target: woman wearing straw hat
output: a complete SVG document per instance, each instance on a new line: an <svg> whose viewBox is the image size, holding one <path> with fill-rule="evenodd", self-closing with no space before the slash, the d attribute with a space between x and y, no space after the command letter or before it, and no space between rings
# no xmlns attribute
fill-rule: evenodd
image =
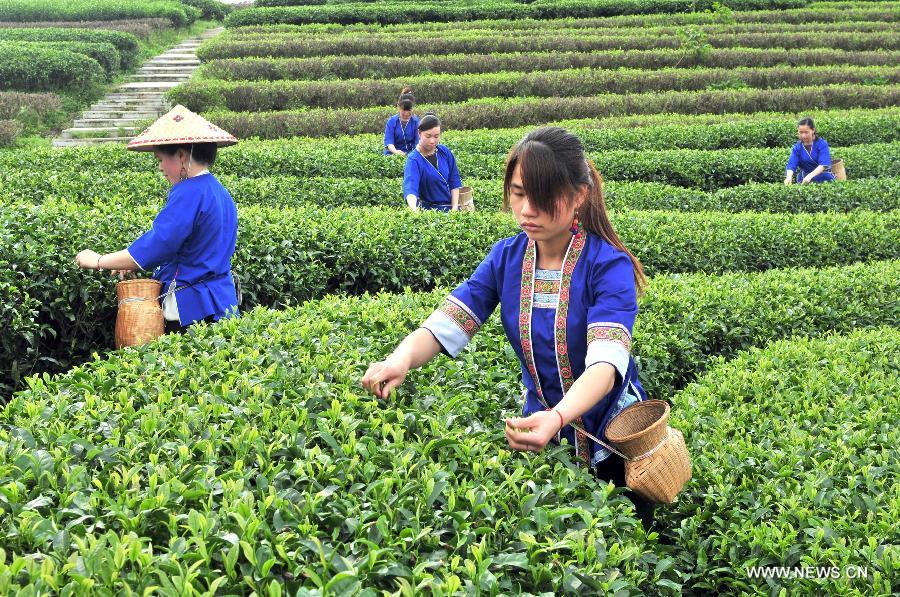
<svg viewBox="0 0 900 597"><path fill-rule="evenodd" d="M212 322L237 312L237 292L231 269L231 259L236 247L237 227L237 209L229 193L207 169L215 162L218 147L236 144L237 139L179 104L128 144L127 150L152 151L159 162L159 169L172 185L166 204L155 218L151 228L126 249L102 255L92 250L82 250L76 257L76 263L83 268L125 271L153 270L153 278L163 283L163 310L166 321L166 331L176 331L198 321Z"/></svg>
<svg viewBox="0 0 900 597"><path fill-rule="evenodd" d="M408 205L412 210L423 209L437 210L445 212L458 209L460 191L462 184L455 157L449 148L440 144L441 122L435 114L429 112L425 114L419 123L419 142L415 150L408 155L404 172L403 192Z"/></svg>
<svg viewBox="0 0 900 597"><path fill-rule="evenodd" d="M803 118L798 123L798 141L793 148L786 168L785 185L792 185L795 170L798 181L802 184L827 182L834 181L835 177L831 171L832 160L828 143L817 135L814 123L812 118Z"/></svg>
<svg viewBox="0 0 900 597"><path fill-rule="evenodd" d="M419 118L412 114L415 102L411 87L405 87L401 92L397 104L398 113L392 116L386 123L384 137L384 155L398 155L405 156L414 150L419 140L419 134L418 130Z"/></svg>
<svg viewBox="0 0 900 597"><path fill-rule="evenodd" d="M600 478L625 486L623 459L589 437L603 438L607 423L628 405L646 399L630 349L638 292L645 282L641 264L621 242L610 222L604 202L602 177L586 158L581 140L559 127L544 127L531 132L513 148L507 159L504 186L504 208L512 211L523 232L498 242L468 280L459 285L442 304L383 361L372 364L362 379L363 386L382 399L403 382L409 370L423 365L440 353L457 356L495 309L501 305L501 320L508 338L521 363L525 391L522 417L505 420L505 436L511 449L539 452L549 442L565 438L574 448L579 461L592 468ZM651 522L653 505L636 494L631 496L645 525Z"/></svg>

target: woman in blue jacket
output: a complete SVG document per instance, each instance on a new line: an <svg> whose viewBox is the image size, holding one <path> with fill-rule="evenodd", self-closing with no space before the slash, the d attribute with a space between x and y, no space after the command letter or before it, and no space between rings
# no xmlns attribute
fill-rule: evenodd
<svg viewBox="0 0 900 597"><path fill-rule="evenodd" d="M384 137L384 155L399 155L406 156L415 148L419 140L419 118L411 113L416 102L410 87L405 87L401 92L397 105L398 113L392 116L386 123Z"/></svg>
<svg viewBox="0 0 900 597"><path fill-rule="evenodd" d="M237 209L229 193L208 169L215 161L218 146L233 145L238 139L181 106L177 106L128 144L129 150L152 151L159 162L159 169L172 186L165 205L155 218L151 228L123 250L102 255L92 250L82 250L75 258L81 268L127 272L143 270L153 271L153 278L163 283L162 305L166 332L179 331L197 321L212 322L237 313L238 303L236 286L231 269L231 259L235 251L237 235Z"/></svg>
<svg viewBox="0 0 900 597"><path fill-rule="evenodd" d="M509 448L535 452L564 438L573 447L576 459L601 479L625 486L624 459L589 437L603 438L609 421L630 404L646 399L632 352L632 331L638 311L637 297L646 281L640 262L619 239L606 211L602 178L585 154L580 139L556 126L534 130L518 143L507 159L503 191L503 207L511 212L523 231L496 243L469 279L452 291L443 303L384 360L371 364L361 381L363 386L383 400L404 380L411 369L420 367L442 353L456 358L497 308L510 345L521 363L523 393L522 416L493 422L504 426ZM653 518L653 504L635 494L630 496L647 530Z"/></svg>
<svg viewBox="0 0 900 597"><path fill-rule="evenodd" d="M832 161L829 147L826 141L817 135L813 120L809 118L803 118L798 123L798 141L793 148L786 168L785 185L792 185L795 170L797 175L797 180L802 184L826 182L834 181L835 177L831 172Z"/></svg>
<svg viewBox="0 0 900 597"><path fill-rule="evenodd" d="M455 157L449 148L440 144L441 123L437 116L432 113L426 113L419 123L420 140L415 150L408 155L404 175L404 196L410 209L431 209L445 212L458 209L461 180Z"/></svg>

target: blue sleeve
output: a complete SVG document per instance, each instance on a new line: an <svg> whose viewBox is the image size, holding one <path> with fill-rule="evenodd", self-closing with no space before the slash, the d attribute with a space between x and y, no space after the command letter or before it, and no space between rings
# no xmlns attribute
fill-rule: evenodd
<svg viewBox="0 0 900 597"><path fill-rule="evenodd" d="M450 156L450 170L448 183L451 190L462 187L461 179L454 154L448 148L448 152Z"/></svg>
<svg viewBox="0 0 900 597"><path fill-rule="evenodd" d="M832 160L830 152L830 147L824 139L820 139L820 144L817 162L819 166L825 166L830 168L832 164Z"/></svg>
<svg viewBox="0 0 900 597"><path fill-rule="evenodd" d="M387 120L385 127L384 139L384 143L385 149L389 145L395 145L396 148L395 139L393 121L393 117Z"/></svg>
<svg viewBox="0 0 900 597"><path fill-rule="evenodd" d="M786 171L796 171L799 165L799 161L800 157L799 152L799 144L795 144L791 151L791 152L786 169Z"/></svg>
<svg viewBox="0 0 900 597"><path fill-rule="evenodd" d="M420 121L418 117L412 117L414 118L415 126L413 133L413 145L414 147L418 145L419 141L419 135L418 126Z"/></svg>
<svg viewBox="0 0 900 597"><path fill-rule="evenodd" d="M431 314L421 326L430 331L441 345L444 352L453 357L458 355L493 312L499 303L498 270L497 266L502 256L502 241L496 243L489 254L480 264L470 278L453 290L440 307Z"/></svg>
<svg viewBox="0 0 900 597"><path fill-rule="evenodd" d="M621 379L625 379L630 360L632 332L638 309L636 288L633 265L628 255L618 251L613 258L596 264L590 274L592 304L588 306L587 321L587 351L585 361L586 368L601 362L609 363L615 367Z"/></svg>
<svg viewBox="0 0 900 597"><path fill-rule="evenodd" d="M191 195L173 189L166 204L156 217L150 230L143 234L129 246L128 252L142 270L151 270L173 259L182 245L192 232L199 204Z"/></svg>
<svg viewBox="0 0 900 597"><path fill-rule="evenodd" d="M403 194L404 200L408 195L412 194L419 197L420 193L419 191L421 174L418 164L415 163L415 159L413 154L409 154L406 160L404 173Z"/></svg>

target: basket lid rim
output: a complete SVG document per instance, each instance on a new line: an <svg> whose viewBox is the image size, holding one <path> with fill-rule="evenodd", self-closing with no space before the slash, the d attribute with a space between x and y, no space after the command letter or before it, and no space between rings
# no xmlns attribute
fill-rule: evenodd
<svg viewBox="0 0 900 597"><path fill-rule="evenodd" d="M628 406L615 416L608 424L606 430L606 435L609 440L616 443L620 443L625 442L639 438L658 429L660 425L668 426L668 418L670 411L670 406L667 401L659 400L645 400L636 402ZM610 428L617 419L630 411L651 408L658 408L662 405L663 409L661 416L650 425L643 430L625 435L618 436L611 432Z"/></svg>
<svg viewBox="0 0 900 597"><path fill-rule="evenodd" d="M138 278L134 279L119 280L116 285L127 285L137 283L150 283L161 284L161 281L151 278Z"/></svg>

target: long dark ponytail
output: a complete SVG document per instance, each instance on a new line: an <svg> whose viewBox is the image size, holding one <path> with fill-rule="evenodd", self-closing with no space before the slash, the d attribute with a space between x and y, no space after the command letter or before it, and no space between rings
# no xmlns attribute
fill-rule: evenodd
<svg viewBox="0 0 900 597"><path fill-rule="evenodd" d="M503 191L503 206L508 210L511 181L515 168L519 166L523 186L530 202L553 218L557 217L560 200L569 200L584 187L588 187L588 196L579 209L578 217L585 230L600 237L629 256L633 265L635 282L638 292L642 292L647 282L641 263L624 244L618 236L609 218L604 198L604 183L602 177L592 162L586 158L583 145L578 137L559 127L548 126L535 129L515 145L507 157Z"/></svg>

